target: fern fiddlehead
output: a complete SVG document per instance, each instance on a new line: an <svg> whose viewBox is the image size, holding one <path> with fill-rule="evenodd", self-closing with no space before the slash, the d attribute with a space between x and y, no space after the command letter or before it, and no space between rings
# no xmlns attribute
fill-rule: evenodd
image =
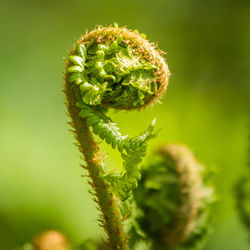
<svg viewBox="0 0 250 250"><path fill-rule="evenodd" d="M71 52L66 64L65 89L68 112L72 119L71 125L74 129L79 148L84 156L88 171L91 179L90 183L94 190L97 202L103 215L101 222L109 237L109 244L112 249L127 249L127 237L122 224L123 217L127 210L127 202L140 177L139 166L145 156L148 142L153 136L154 122L143 132L138 136L131 138L122 134L119 128L106 114L107 108L113 108L119 110L127 110L140 109L159 100L165 92L168 82L169 73L167 65L155 45L149 43L143 35L133 31L115 26L116 27L99 27L79 39ZM123 159L124 171L116 174L108 173L105 169L99 153L99 149L95 141L95 136L99 136L114 148L119 150Z"/></svg>
<svg viewBox="0 0 250 250"><path fill-rule="evenodd" d="M168 144L158 150L151 160L151 163L143 169L142 176L138 188L134 191L135 201L140 212L136 219L141 230L146 234L146 238L152 239L152 249L167 249L172 250L191 249L195 250L199 249L203 249L209 230L208 222L210 217L210 209L211 205L214 201L214 191L208 180L204 167L197 162L189 149L184 146L176 144ZM132 227L132 230L136 236L136 229Z"/></svg>

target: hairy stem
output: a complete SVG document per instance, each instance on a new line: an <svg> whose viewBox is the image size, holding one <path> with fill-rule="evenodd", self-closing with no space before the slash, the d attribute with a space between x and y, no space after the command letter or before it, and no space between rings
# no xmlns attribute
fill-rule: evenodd
<svg viewBox="0 0 250 250"><path fill-rule="evenodd" d="M66 78L65 91L67 101L67 105L68 111L72 119L71 124L74 130L75 137L78 143L79 149L83 155L86 163L87 164L86 169L88 170L91 180L90 184L94 190L95 194L96 201L102 213L101 221L102 225L107 233L109 239L108 243L111 249L128 249L128 245L127 243L128 237L125 232L123 227L122 220L122 216L116 200L116 196L111 192L110 185L103 177L104 173L103 174L102 164L101 160L99 156L99 148L95 142L91 132L88 127L86 123L86 119L81 118L79 115L80 109L76 107L76 99L74 94L74 90L72 84L68 84Z"/></svg>

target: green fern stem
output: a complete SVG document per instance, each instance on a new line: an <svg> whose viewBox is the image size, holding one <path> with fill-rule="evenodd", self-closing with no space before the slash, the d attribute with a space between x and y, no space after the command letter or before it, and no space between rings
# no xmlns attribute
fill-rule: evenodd
<svg viewBox="0 0 250 250"><path fill-rule="evenodd" d="M83 155L87 166L86 168L89 173L91 180L90 184L94 190L96 199L95 200L100 208L103 215L101 223L104 227L109 237L109 244L112 249L128 249L127 240L127 236L124 230L122 223L122 218L121 213L116 201L116 197L114 195L110 190L110 184L102 177L104 173L102 163L99 156L99 149L97 144L96 144L88 126L87 125L87 121L79 116L80 109L76 107L76 101L74 93L73 86L66 83L65 86L65 92L67 99L67 103L68 111L72 119L72 123L71 124L74 129L74 134L78 143L79 149Z"/></svg>

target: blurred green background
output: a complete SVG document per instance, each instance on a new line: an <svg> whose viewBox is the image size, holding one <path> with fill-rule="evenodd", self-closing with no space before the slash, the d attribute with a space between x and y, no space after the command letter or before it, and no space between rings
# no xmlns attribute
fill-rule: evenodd
<svg viewBox="0 0 250 250"><path fill-rule="evenodd" d="M150 152L163 142L180 142L188 145L193 149L200 161L209 166L217 166L219 170L216 183L220 200L215 215L215 225L214 232L206 250L249 250L248 235L237 215L233 195L233 187L239 176L244 173L247 159L247 141L250 100L250 0L212 0L208 1L194 0L183 1L169 0L128 0L124 1L110 0L35 1L29 0L1 0L0 5L0 181L0 250L7 250L27 242L40 231L51 229L61 230L75 243L80 243L82 239L89 237L97 238L103 236L98 226L96 209L88 192L87 180L80 176L85 173L80 167L79 153L73 145L73 137L69 132L62 90L63 86L64 60L76 39L87 29L92 29L97 24L109 25L115 22L147 34L150 41L158 42L160 48L168 53L166 57L172 73L170 84L162 104L141 112L115 113L111 115L120 126L123 132L135 135L149 124L153 118L157 116L157 127L162 129L158 137L150 144ZM108 155L106 162L112 167L117 167L121 162L119 155L107 149Z"/></svg>

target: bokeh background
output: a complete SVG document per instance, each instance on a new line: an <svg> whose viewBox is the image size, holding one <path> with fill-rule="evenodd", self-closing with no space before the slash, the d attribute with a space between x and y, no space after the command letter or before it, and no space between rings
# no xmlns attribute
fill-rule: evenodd
<svg viewBox="0 0 250 250"><path fill-rule="evenodd" d="M166 57L172 73L170 84L162 104L141 112L115 113L110 115L118 122L124 133L135 135L149 124L153 118L157 116L157 127L162 129L158 137L150 144L150 151L156 150L157 146L166 142L180 142L190 146L200 160L209 166L217 166L218 172L216 180L219 201L215 214L215 223L214 232L206 248L208 250L245 250L250 248L248 242L249 234L239 220L235 206L233 188L238 178L246 171L247 153L247 137L249 129L250 85L250 2L246 0L212 0L208 1L194 0L183 1L169 0L128 0L124 1L112 0L74 0L70 1L52 0L0 0L0 176L0 250L8 250L28 242L32 237L43 230L58 229L65 233L73 243L79 243L87 237L98 238L104 236L98 226L96 208L90 197L85 179L81 176L85 172L80 167L79 153L73 145L74 140L69 131L64 103L63 86L64 60L76 39L87 29L92 29L97 24L109 25L115 22L147 34L150 41L157 41L161 49L167 52ZM117 167L121 162L119 155L107 149L107 164L111 167Z"/></svg>

